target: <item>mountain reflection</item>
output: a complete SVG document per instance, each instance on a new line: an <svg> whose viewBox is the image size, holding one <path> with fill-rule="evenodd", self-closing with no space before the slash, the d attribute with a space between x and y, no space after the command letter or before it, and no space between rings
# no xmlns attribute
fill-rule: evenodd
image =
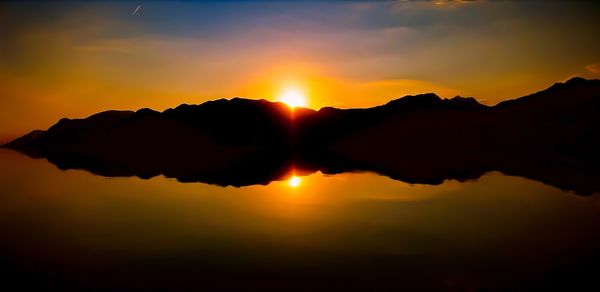
<svg viewBox="0 0 600 292"><path fill-rule="evenodd" d="M18 153L0 149L0 230L0 267L6 283L19 285L17 291L356 291L586 291L597 286L600 214L598 196L578 197L527 179L492 173L470 182L446 181L438 185L409 185L371 173L324 174L320 171L310 174L300 167L282 169L281 181L255 186L236 188L198 183L182 183L162 177L145 180L130 178L108 179L82 171L61 171L41 159L30 159ZM289 186L294 174L301 181L297 189Z"/></svg>
<svg viewBox="0 0 600 292"><path fill-rule="evenodd" d="M137 160L101 160L94 158L51 155L46 158L60 169L83 169L97 175L108 177L128 177L135 176L143 179L147 179L160 175L185 183L199 182L213 185L241 187L255 185L266 185L274 181L288 181L289 187L298 187L301 183L301 177L319 171L325 174L337 174L351 172L372 172L396 180L412 184L438 185L447 180L456 180L460 182L477 179L488 172L497 171L510 175L523 177L565 190L572 191L579 195L589 195L600 191L600 180L597 174L584 167L579 168L572 166L558 166L528 159L509 160L497 155L475 155L468 157L461 157L461 163L456 163L452 157L445 159L441 156L433 158L423 153L410 153L410 158L389 160L384 163L366 162L358 162L351 158L322 153L318 155L286 157L282 155L272 156L253 155L244 157L234 163L223 162L210 168L201 167L202 162L190 160L185 163L169 164L166 169L146 168L147 163Z"/></svg>

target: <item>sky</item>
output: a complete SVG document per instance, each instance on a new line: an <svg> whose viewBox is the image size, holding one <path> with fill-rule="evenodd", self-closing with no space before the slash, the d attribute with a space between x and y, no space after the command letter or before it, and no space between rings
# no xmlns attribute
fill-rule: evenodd
<svg viewBox="0 0 600 292"><path fill-rule="evenodd" d="M408 94L434 92L442 97L471 96L489 105L535 92L572 77L600 78L600 5L592 1L244 1L190 1L168 2L140 1L66 1L61 2L21 1L0 3L0 144L35 129L46 129L62 117L80 118L109 109L134 110L145 107L162 110L184 103L197 104L213 99L239 97L275 100L290 89L308 97L308 107L316 109L325 106L346 108L375 106Z"/></svg>

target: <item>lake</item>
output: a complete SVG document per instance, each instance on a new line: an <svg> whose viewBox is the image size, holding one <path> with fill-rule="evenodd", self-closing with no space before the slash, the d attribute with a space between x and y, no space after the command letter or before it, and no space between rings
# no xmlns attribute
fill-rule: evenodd
<svg viewBox="0 0 600 292"><path fill-rule="evenodd" d="M144 180L136 177L111 178L95 175L83 170L61 170L44 159L32 159L18 152L2 149L0 153L0 259L4 286L17 285L21 287L89 290L199 290L211 288L223 290L438 290L457 291L515 289L574 288L596 282L600 249L600 195L582 196L523 178L491 172L477 180L464 182L448 180L439 185L412 185L371 173L349 173L326 175L319 172L299 176L292 181L274 181L268 184L235 188L196 183L184 183L162 177Z"/></svg>

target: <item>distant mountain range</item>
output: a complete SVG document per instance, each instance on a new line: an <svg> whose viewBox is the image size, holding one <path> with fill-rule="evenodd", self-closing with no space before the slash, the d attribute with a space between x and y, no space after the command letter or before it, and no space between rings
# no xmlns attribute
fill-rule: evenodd
<svg viewBox="0 0 600 292"><path fill-rule="evenodd" d="M183 105L161 112L145 109L135 111L107 111L82 119L63 119L45 131L36 130L5 145L34 157L44 157L61 168L79 168L107 176L136 176L147 178L162 174L183 181L198 181L215 184L239 186L264 183L283 178L292 165L310 172L319 170L325 173L335 173L347 171L371 171L410 183L438 184L447 179L463 180L476 178L489 171L500 171L506 174L522 176L584 195L600 192L600 81L574 78L564 83L558 83L543 91L492 106L482 105L472 98L443 99L432 93L404 97L376 107L360 109L323 108L317 111L303 108L292 110L283 103L238 98L211 101L198 105Z"/></svg>

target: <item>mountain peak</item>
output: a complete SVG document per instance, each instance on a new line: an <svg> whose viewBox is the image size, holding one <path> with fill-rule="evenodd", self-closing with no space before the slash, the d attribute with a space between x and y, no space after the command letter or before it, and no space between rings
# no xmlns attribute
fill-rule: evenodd
<svg viewBox="0 0 600 292"><path fill-rule="evenodd" d="M424 107L439 104L442 102L442 99L434 93L426 93L424 94L412 95L408 95L392 101L388 102L385 106L391 106L398 107L396 106L409 107Z"/></svg>
<svg viewBox="0 0 600 292"><path fill-rule="evenodd" d="M565 82L565 84L576 84L583 83L588 81L592 81L581 77L575 76L577 77L574 77Z"/></svg>
<svg viewBox="0 0 600 292"><path fill-rule="evenodd" d="M487 106L480 104L474 97L466 97L456 96L450 99L442 99L437 95L433 93L425 93L427 94L410 95L388 102L384 107L390 107L407 109L418 108L437 108L441 107L453 109L477 109L486 108Z"/></svg>
<svg viewBox="0 0 600 292"><path fill-rule="evenodd" d="M541 92L551 90L575 87L586 86L594 84L599 84L600 80L596 79L587 79L580 77L576 76L564 82L559 82L554 84L550 87Z"/></svg>
<svg viewBox="0 0 600 292"><path fill-rule="evenodd" d="M466 97L456 96L450 99L444 99L443 102L447 105L453 108L462 109L479 109L488 107L484 105L479 103L475 98L471 97Z"/></svg>

